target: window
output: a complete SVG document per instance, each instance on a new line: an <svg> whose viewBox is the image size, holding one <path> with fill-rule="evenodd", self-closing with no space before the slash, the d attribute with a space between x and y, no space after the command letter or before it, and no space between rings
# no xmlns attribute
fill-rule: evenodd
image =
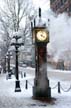
<svg viewBox="0 0 71 108"><path fill-rule="evenodd" d="M51 4L56 0L50 0Z"/></svg>
<svg viewBox="0 0 71 108"><path fill-rule="evenodd" d="M69 12L71 12L71 4L69 7Z"/></svg>
<svg viewBox="0 0 71 108"><path fill-rule="evenodd" d="M65 8L65 12L69 11L68 10L68 8Z"/></svg>
<svg viewBox="0 0 71 108"><path fill-rule="evenodd" d="M63 0L61 0L61 5L65 4L64 3Z"/></svg>
<svg viewBox="0 0 71 108"><path fill-rule="evenodd" d="M56 4L56 9L57 11L58 7Z"/></svg>
<svg viewBox="0 0 71 108"><path fill-rule="evenodd" d="M67 8L67 12L69 12L69 8Z"/></svg>
<svg viewBox="0 0 71 108"><path fill-rule="evenodd" d="M58 6L59 9L61 5L59 1Z"/></svg>
<svg viewBox="0 0 71 108"><path fill-rule="evenodd" d="M64 3L68 0L63 0L63 4Z"/></svg>

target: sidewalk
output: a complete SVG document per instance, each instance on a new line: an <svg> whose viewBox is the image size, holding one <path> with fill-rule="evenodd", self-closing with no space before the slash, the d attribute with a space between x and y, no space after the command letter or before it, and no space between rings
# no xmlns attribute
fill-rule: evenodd
<svg viewBox="0 0 71 108"><path fill-rule="evenodd" d="M21 89L22 91L18 93L16 91L16 93L14 92L15 88L15 79L13 75L12 78L13 79L6 80L6 74L2 74L2 76L0 73L0 108L30 108L28 107L33 108L61 108L59 107L64 108L71 108L71 91L66 93L62 92L60 93L62 94L58 94L57 89L53 89L52 92L52 97L56 98L55 104L50 104L42 102L35 100L32 99L32 92L33 82L33 78L30 76L31 77L27 76L27 78L26 78L21 79L20 77L20 81ZM25 86L25 79L28 79L30 83L28 88L26 91ZM56 82L57 81L52 82L54 81L51 81L51 85L54 86ZM68 82L67 83L68 85Z"/></svg>

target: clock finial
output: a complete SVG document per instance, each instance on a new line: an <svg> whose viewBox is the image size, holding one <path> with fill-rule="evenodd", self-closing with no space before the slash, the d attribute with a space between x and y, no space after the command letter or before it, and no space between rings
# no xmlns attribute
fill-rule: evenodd
<svg viewBox="0 0 71 108"><path fill-rule="evenodd" d="M41 8L39 8L39 18L41 18Z"/></svg>

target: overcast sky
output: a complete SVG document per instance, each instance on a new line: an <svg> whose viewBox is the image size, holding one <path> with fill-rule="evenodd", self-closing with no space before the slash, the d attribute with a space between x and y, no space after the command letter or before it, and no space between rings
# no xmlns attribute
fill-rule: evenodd
<svg viewBox="0 0 71 108"><path fill-rule="evenodd" d="M34 5L36 8L41 7L43 9L41 10L46 10L50 8L50 0L33 0Z"/></svg>
<svg viewBox="0 0 71 108"><path fill-rule="evenodd" d="M37 8L41 7L43 9L41 10L45 10L44 11L49 9L50 7L50 0L32 0L35 8ZM0 7L2 7L4 3L3 4L3 0L0 0Z"/></svg>

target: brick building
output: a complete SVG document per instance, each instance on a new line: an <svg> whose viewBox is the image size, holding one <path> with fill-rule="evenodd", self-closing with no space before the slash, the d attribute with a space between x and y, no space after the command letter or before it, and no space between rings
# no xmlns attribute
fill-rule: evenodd
<svg viewBox="0 0 71 108"><path fill-rule="evenodd" d="M67 12L70 17L71 13L71 0L50 0L50 6L53 11L58 14L60 13Z"/></svg>

